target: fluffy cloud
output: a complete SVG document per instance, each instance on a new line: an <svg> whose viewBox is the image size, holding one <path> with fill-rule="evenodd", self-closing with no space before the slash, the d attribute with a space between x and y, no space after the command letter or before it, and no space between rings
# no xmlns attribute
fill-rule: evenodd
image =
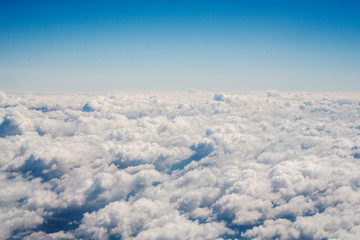
<svg viewBox="0 0 360 240"><path fill-rule="evenodd" d="M272 239L323 238L357 239L360 235L360 154L359 93L325 93L283 92L217 93L193 92L122 92L107 94L7 94L0 91L0 222L0 239L239 239Z"/></svg>

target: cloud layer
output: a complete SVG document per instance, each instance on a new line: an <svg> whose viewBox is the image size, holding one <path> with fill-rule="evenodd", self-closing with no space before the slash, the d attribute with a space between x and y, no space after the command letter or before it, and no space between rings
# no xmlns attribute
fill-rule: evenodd
<svg viewBox="0 0 360 240"><path fill-rule="evenodd" d="M299 238L320 239L328 238L359 239L360 232L360 93L253 92L245 93L192 92L121 92L109 94L6 94L0 91L0 203L0 239L242 239L295 239Z"/></svg>

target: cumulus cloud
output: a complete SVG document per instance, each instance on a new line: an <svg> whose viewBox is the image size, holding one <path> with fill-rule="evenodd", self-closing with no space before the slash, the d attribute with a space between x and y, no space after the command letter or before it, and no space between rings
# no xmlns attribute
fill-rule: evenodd
<svg viewBox="0 0 360 240"><path fill-rule="evenodd" d="M0 239L208 239L324 239L328 238L355 239L360 238L360 154L359 93L254 92L244 93L229 92L221 93L191 91L187 92L120 92L105 94L7 94L0 91L0 222Z"/></svg>

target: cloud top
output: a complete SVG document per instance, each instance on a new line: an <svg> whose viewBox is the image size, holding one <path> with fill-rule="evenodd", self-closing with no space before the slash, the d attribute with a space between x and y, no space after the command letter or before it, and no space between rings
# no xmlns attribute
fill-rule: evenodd
<svg viewBox="0 0 360 240"><path fill-rule="evenodd" d="M303 238L318 239L330 238L355 239L360 236L360 161L359 93L256 92L242 93L230 93L192 92L119 92L107 94L6 94L0 91L0 203L0 239L240 239L299 239Z"/></svg>

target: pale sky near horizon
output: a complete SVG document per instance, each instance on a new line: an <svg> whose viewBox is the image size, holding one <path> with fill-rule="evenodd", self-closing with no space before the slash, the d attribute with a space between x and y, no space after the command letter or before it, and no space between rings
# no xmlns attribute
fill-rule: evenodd
<svg viewBox="0 0 360 240"><path fill-rule="evenodd" d="M0 2L0 91L86 91L138 90L185 90L190 89L232 91L263 90L272 89L284 91L360 91L360 3L356 1L156 1L30 1L5 0Z"/></svg>

